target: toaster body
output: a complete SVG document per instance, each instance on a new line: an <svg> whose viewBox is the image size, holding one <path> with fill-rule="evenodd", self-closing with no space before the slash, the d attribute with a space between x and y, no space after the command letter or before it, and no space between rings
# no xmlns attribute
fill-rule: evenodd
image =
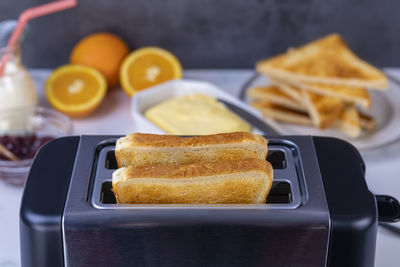
<svg viewBox="0 0 400 267"><path fill-rule="evenodd" d="M270 139L268 158L274 169L274 181L266 204L244 205L117 205L111 189L112 172L117 168L114 153L117 136L77 136L57 139L44 146L36 156L25 186L20 213L21 262L23 266L257 266L361 266L366 267L374 265L377 224L377 210L375 198L368 189L364 178L365 166L357 150L349 144L338 139L306 136L286 136Z"/></svg>

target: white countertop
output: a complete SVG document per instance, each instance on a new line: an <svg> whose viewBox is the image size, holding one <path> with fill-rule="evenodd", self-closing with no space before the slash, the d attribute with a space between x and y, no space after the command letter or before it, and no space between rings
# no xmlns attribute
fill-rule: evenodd
<svg viewBox="0 0 400 267"><path fill-rule="evenodd" d="M73 120L74 134L109 134L120 135L132 132L134 128L134 122L130 114L130 99L120 88L109 92L101 106L89 117ZM361 151L367 167L366 179L370 190L374 193L391 195L400 200L400 139L390 145L370 151ZM23 189L11 186L0 180L0 267L20 266L19 245L19 206ZM246 80L254 73L250 70L186 70L183 77L211 82L237 97L240 88ZM379 227L378 231L375 266L394 267L399 266L400 236L395 236L389 231ZM32 70L31 73L35 81L39 96L39 105L44 106L49 106L43 94L43 85L50 70ZM393 75L400 78L400 69L388 69ZM398 101L400 106L400 98Z"/></svg>

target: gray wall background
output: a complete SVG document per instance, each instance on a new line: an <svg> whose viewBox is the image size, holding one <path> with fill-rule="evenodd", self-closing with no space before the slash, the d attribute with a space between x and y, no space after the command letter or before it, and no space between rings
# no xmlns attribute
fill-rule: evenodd
<svg viewBox="0 0 400 267"><path fill-rule="evenodd" d="M400 66L400 1L395 0L220 0L80 0L76 8L32 21L23 46L23 61L29 67L55 67L68 62L69 54L74 44L80 39L90 33L104 31L116 33L126 40L132 49L143 46L154 45L164 47L177 55L185 68L252 68L257 60L285 51L290 46L296 46L332 32L339 32L355 52L361 57L379 66ZM21 11L28 7L48 2L40 0L0 0L0 20L15 19Z"/></svg>

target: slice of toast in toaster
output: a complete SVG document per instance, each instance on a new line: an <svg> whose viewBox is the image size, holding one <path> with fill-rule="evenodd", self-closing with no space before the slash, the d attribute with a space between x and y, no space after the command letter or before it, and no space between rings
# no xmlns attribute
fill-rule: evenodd
<svg viewBox="0 0 400 267"><path fill-rule="evenodd" d="M115 154L118 166L119 167L148 165L155 164L185 164L207 162L213 162L246 158L256 158L265 159L268 151L267 144L267 140L262 136L244 132L235 132L233 133L228 133L190 137L183 137L167 135L163 135L136 133L128 135L119 139L116 144Z"/></svg>
<svg viewBox="0 0 400 267"><path fill-rule="evenodd" d="M248 90L247 95L250 101L258 102L267 101L280 106L295 110L302 111L303 113L307 109L304 107L302 102L298 102L284 92L279 88L275 86L271 85L272 86L261 86L253 87Z"/></svg>
<svg viewBox="0 0 400 267"><path fill-rule="evenodd" d="M290 49L285 53L265 60L259 61L256 65L256 69L259 73L272 76L284 80L295 80L305 82L360 87L368 87L378 89L386 89L388 83L385 75L378 69L358 57L350 50L341 37L337 34L331 34L300 47Z"/></svg>
<svg viewBox="0 0 400 267"><path fill-rule="evenodd" d="M231 160L227 160L223 162L205 163L200 163L185 165L161 165L141 166L137 167L131 166L118 169L113 173L112 184L112 189L119 204L252 204L265 203L267 196L272 184L273 176L272 166L264 159L251 158L253 159Z"/></svg>
<svg viewBox="0 0 400 267"><path fill-rule="evenodd" d="M339 98L347 102L357 104L365 108L369 108L371 105L371 99L370 95L366 89L361 87L353 87L338 85L332 85L316 83L309 83L299 82L294 80L290 80L282 81L276 80L275 83L282 86L279 87L289 87L289 89L298 88L304 90L308 90L317 94L321 95L334 97Z"/></svg>
<svg viewBox="0 0 400 267"><path fill-rule="evenodd" d="M324 96L316 94L307 90L303 90L302 93L309 112L309 114L315 126L316 126L320 129L325 129L332 125L336 120L346 104L340 99L328 96Z"/></svg>
<svg viewBox="0 0 400 267"><path fill-rule="evenodd" d="M263 101L261 102L254 102L250 103L253 107L259 110L263 116L274 120L287 123L291 123L301 125L310 126L314 124L310 118L307 113L301 112L283 107L275 104L273 104L267 101Z"/></svg>
<svg viewBox="0 0 400 267"><path fill-rule="evenodd" d="M352 138L357 138L355 137L361 136L360 135L362 131L360 118L359 113L357 109L354 105L351 104L346 106L338 117L334 125L340 130L348 136Z"/></svg>

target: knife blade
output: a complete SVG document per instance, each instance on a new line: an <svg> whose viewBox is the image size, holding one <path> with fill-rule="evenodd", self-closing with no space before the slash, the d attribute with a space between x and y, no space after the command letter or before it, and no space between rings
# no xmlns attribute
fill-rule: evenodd
<svg viewBox="0 0 400 267"><path fill-rule="evenodd" d="M249 112L241 108L236 105L222 99L216 99L221 103L222 103L230 110L246 121L250 123L253 126L257 128L265 134L268 135L281 135L276 131L270 126L262 120L257 117Z"/></svg>

